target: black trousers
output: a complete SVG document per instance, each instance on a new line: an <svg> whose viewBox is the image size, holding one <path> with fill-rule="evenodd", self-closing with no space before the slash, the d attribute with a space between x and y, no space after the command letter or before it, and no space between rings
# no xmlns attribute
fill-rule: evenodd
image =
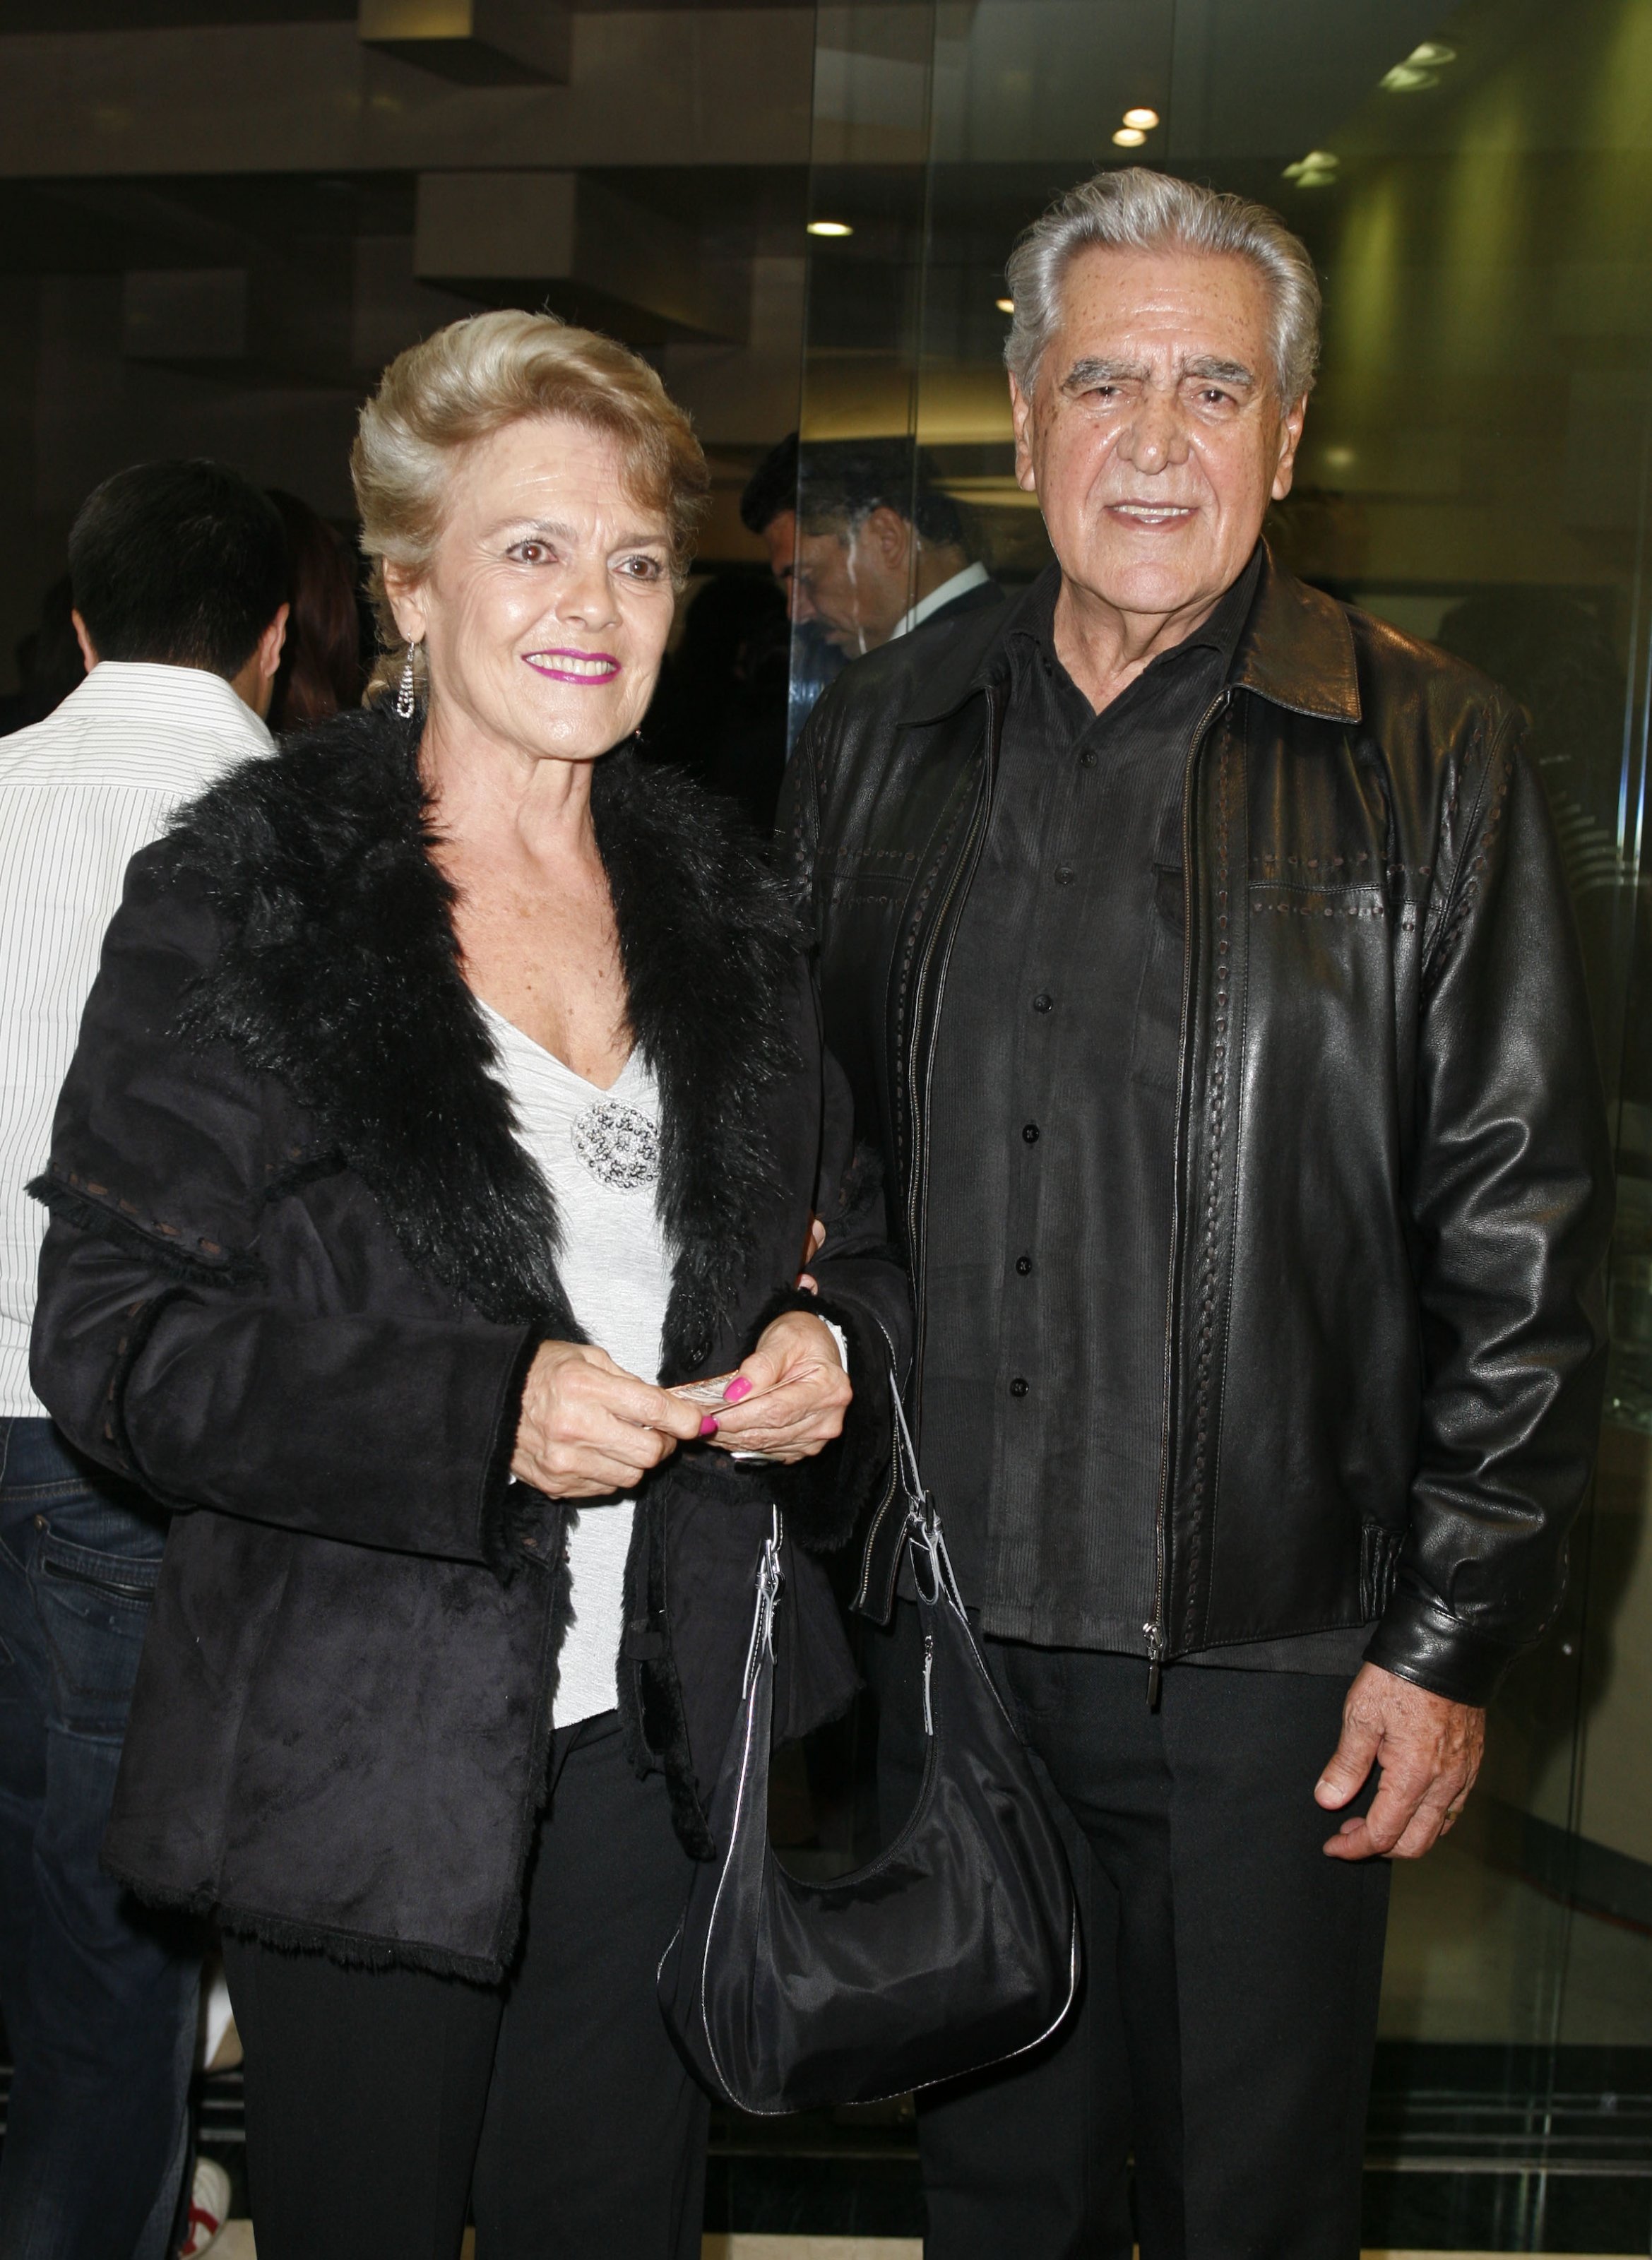
<svg viewBox="0 0 1652 2260"><path fill-rule="evenodd" d="M1380 1986L1390 1876L1385 1864L1332 1862L1319 1849L1338 1822L1314 1805L1312 1789L1336 1741L1346 1682L1327 1677L1182 1666L1166 1671L1158 1710L1148 1710L1144 1660L989 1641L985 1651L1066 1838L1080 1892L1086 1952L1085 1989L1074 2015L1049 2045L1006 2070L920 2097L919 2131L927 2214L926 2260L1130 2260L1129 2162L1133 2158L1141 2260L1356 2260L1364 2127ZM914 1609L901 1603L894 1634L868 1639L864 1667L880 1702L880 1809L886 1832L911 1808L921 1756Z"/></svg>
<svg viewBox="0 0 1652 2260"><path fill-rule="evenodd" d="M686 1901L692 1868L671 1829L663 1781L633 1777L611 1713L556 1736L554 1790L533 1860L522 1945L508 1984L492 1988L411 1970L344 1967L325 1956L225 1940L226 1973L245 2051L249 2185L260 2260L457 2260L470 2199L477 2228L477 2260L698 2260L709 2106L673 2048L654 1999L655 1969Z"/></svg>

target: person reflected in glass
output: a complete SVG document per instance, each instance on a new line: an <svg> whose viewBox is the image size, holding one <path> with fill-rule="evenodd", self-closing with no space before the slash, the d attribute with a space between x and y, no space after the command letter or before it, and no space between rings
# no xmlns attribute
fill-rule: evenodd
<svg viewBox="0 0 1652 2260"><path fill-rule="evenodd" d="M784 593L792 623L791 734L794 739L819 697L848 659L873 651L932 619L948 619L991 607L1004 593L969 548L962 511L940 486L929 455L902 437L802 443L795 432L771 449L748 481L740 500L741 521L764 541L774 577Z"/></svg>
<svg viewBox="0 0 1652 2260"><path fill-rule="evenodd" d="M739 1699L754 1575L776 1502L784 1514L793 1672L781 1703L787 1734L842 1706L855 1679L818 1550L838 1545L890 1479L891 1363L906 1355L908 1294L885 1246L876 1178L854 1165L846 1086L821 1048L812 976L779 887L722 804L634 753L709 477L698 444L651 369L621 346L547 318L504 311L453 325L397 359L362 413L353 469L387 651L370 700L237 771L132 864L56 1119L33 1372L43 1398L79 1448L175 1507L104 1858L144 1898L215 1913L245 2052L250 2193L261 2260L457 2256L471 2201L481 2259L688 2260L700 2249L707 2104L666 2036L654 1976L709 1841L705 1806Z"/></svg>

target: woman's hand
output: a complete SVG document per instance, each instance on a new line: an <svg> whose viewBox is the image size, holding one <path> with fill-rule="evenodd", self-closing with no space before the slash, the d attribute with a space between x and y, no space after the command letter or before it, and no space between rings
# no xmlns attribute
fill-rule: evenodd
<svg viewBox="0 0 1652 2260"><path fill-rule="evenodd" d="M541 1345L528 1371L511 1466L512 1474L552 1498L577 1498L633 1491L646 1473L669 1455L677 1443L700 1434L702 1410L624 1371L606 1352L592 1345L551 1341Z"/></svg>
<svg viewBox="0 0 1652 2260"><path fill-rule="evenodd" d="M716 1412L717 1431L709 1440L721 1448L758 1451L779 1462L792 1463L814 1455L839 1436L854 1392L832 1334L822 1320L808 1313L794 1312L779 1316L764 1331L754 1352L741 1365L726 1396L726 1409Z"/></svg>

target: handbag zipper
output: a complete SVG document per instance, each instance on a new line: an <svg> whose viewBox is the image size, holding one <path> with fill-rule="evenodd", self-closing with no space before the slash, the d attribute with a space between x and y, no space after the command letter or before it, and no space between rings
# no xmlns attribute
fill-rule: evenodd
<svg viewBox="0 0 1652 2260"><path fill-rule="evenodd" d="M931 1688L933 1658L933 1635L926 1631L924 1637L923 1701L926 1737L933 1739L934 1731L933 1717Z"/></svg>
<svg viewBox="0 0 1652 2260"><path fill-rule="evenodd" d="M883 1495L873 1514L863 1546L860 1582L851 1606L855 1611L862 1610L869 1596L872 1561L879 1530L892 1502L898 1486L900 1459L898 1441L892 1440L890 1476ZM891 1390L898 1401L900 1388L894 1348L887 1331L874 1312L873 1319L883 1340L889 1357Z"/></svg>
<svg viewBox="0 0 1652 2260"><path fill-rule="evenodd" d="M1148 1665L1147 1701L1151 1711L1158 1707L1168 1643L1164 1619L1168 1572L1168 1508L1171 1457L1170 1390L1176 1319L1176 1285L1181 1218L1181 1177L1187 1108L1185 1090L1193 958L1193 892L1192 816L1195 775L1204 740L1213 720L1231 703L1231 687L1226 687L1205 712L1193 733L1184 780L1183 818L1184 876L1184 972L1177 1074L1178 1105L1173 1170L1172 1241L1168 1281L1163 1362L1161 1471L1155 1527L1155 1567L1152 1618L1143 1626Z"/></svg>

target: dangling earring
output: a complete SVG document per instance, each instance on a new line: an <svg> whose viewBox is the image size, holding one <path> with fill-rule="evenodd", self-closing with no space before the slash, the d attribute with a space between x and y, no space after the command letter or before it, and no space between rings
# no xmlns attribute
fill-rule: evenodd
<svg viewBox="0 0 1652 2260"><path fill-rule="evenodd" d="M414 653L417 647L411 640L407 647L404 663L395 701L395 712L404 720L411 719L415 712L415 669Z"/></svg>

